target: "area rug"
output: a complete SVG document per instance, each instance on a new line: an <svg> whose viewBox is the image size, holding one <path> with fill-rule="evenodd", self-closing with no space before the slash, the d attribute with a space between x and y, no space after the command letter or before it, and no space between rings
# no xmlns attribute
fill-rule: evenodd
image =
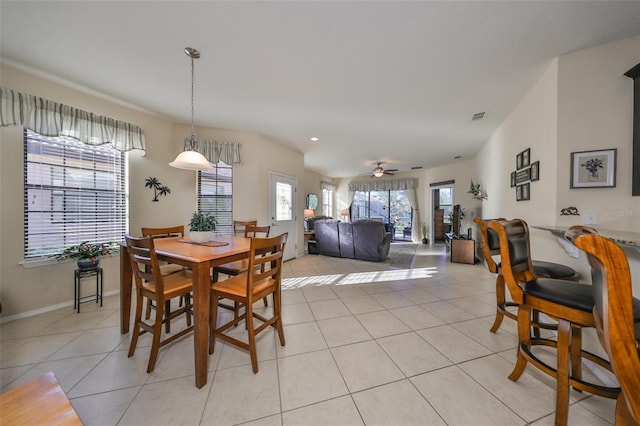
<svg viewBox="0 0 640 426"><path fill-rule="evenodd" d="M391 244L388 258L380 263L385 263L398 268L410 268L418 245L417 243L401 242L395 242Z"/></svg>

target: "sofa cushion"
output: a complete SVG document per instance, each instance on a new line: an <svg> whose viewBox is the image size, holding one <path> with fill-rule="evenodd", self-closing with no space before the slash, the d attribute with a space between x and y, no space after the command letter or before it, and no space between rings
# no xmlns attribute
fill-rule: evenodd
<svg viewBox="0 0 640 426"><path fill-rule="evenodd" d="M348 222L339 222L338 225L340 256L344 258L355 258L354 243L352 227L352 224Z"/></svg>
<svg viewBox="0 0 640 426"><path fill-rule="evenodd" d="M384 224L378 221L370 220L359 220L352 223L355 258L364 260L377 261L384 260L388 255L392 234L385 232Z"/></svg>
<svg viewBox="0 0 640 426"><path fill-rule="evenodd" d="M315 234L317 243L316 244L319 254L337 257L340 257L340 250L338 228L339 220L330 219L325 220L318 220L314 222Z"/></svg>

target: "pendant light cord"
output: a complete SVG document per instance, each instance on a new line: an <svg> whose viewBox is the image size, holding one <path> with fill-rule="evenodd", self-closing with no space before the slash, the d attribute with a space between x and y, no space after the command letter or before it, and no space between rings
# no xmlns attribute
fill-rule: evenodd
<svg viewBox="0 0 640 426"><path fill-rule="evenodd" d="M191 56L191 133L190 146L191 150L195 150L195 145L194 147L195 142L194 123L194 58L195 57Z"/></svg>

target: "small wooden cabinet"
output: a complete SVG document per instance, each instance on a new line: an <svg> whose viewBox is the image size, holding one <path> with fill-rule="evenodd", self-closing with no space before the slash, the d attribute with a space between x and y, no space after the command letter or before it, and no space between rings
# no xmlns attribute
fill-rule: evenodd
<svg viewBox="0 0 640 426"><path fill-rule="evenodd" d="M451 263L458 263L475 264L475 240L455 239L451 239Z"/></svg>
<svg viewBox="0 0 640 426"><path fill-rule="evenodd" d="M434 209L434 222L433 226L434 234L434 241L441 241L445 240L444 217L444 209Z"/></svg>

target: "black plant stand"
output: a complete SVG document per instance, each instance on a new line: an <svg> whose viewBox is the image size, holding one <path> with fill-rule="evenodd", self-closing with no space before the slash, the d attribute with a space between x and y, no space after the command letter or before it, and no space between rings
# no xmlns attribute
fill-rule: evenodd
<svg viewBox="0 0 640 426"><path fill-rule="evenodd" d="M75 269L74 278L74 309L77 309L78 314L80 311L80 304L93 301L95 300L96 303L100 302L100 306L103 306L103 269L99 267L88 269ZM85 296L81 296L81 279L91 277L96 277L96 294Z"/></svg>

